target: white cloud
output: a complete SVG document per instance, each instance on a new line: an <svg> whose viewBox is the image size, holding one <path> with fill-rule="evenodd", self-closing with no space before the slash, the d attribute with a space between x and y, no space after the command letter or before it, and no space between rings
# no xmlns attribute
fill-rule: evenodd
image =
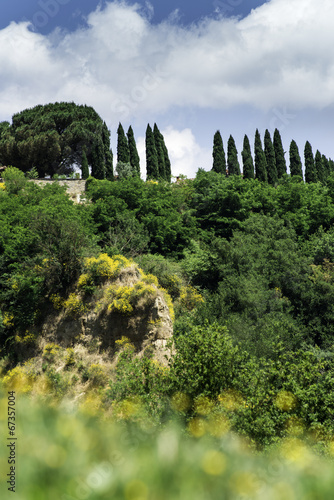
<svg viewBox="0 0 334 500"><path fill-rule="evenodd" d="M334 56L331 49L334 41L332 22L334 15L334 1L324 0L320 4L315 0L272 0L252 11L246 19L206 19L196 25L181 27L171 18L158 25L153 25L139 6L116 2L109 3L105 9L99 8L87 18L88 27L64 36L60 30L47 37L29 31L27 23L13 24L0 31L0 61L2 72L0 87L0 118L4 118L13 112L38 103L59 100L73 100L93 105L106 120L115 124L121 119L144 116L149 112L162 112L173 106L191 106L223 109L238 104L249 104L267 109L276 106L302 107L306 105L318 107L331 105L334 100Z"/></svg>
<svg viewBox="0 0 334 500"><path fill-rule="evenodd" d="M212 164L212 153L213 152L199 146L193 133L189 128L180 131L175 129L171 126L162 131L169 154L172 166L172 175L177 176L181 174L185 175L190 178L194 176L194 173L200 168L207 168L207 166Z"/></svg>

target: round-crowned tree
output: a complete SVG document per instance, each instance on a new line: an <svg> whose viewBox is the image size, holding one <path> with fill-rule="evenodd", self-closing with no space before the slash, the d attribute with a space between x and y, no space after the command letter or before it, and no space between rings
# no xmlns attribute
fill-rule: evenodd
<svg viewBox="0 0 334 500"><path fill-rule="evenodd" d="M76 165L82 168L83 151L85 151L88 163L93 171L101 169L101 161L103 166L110 160L105 156L110 154L110 136L105 132L106 127L103 121L93 108L85 105L78 105L72 102L58 102L45 105L39 105L16 114L12 117L12 125L3 127L0 137L0 162L6 165L13 165L24 172L28 171L35 166L40 177L57 173L71 173ZM98 143L101 154L96 154ZM98 165L93 164L98 161Z"/></svg>

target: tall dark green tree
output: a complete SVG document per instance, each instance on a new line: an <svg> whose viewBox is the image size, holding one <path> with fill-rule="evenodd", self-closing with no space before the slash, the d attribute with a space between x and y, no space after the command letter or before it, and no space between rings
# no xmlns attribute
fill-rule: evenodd
<svg viewBox="0 0 334 500"><path fill-rule="evenodd" d="M261 137L259 132L257 128L256 130L255 137L254 149L255 153L255 173L256 179L263 182L267 182L268 181L267 174L267 167L265 154L262 147Z"/></svg>
<svg viewBox="0 0 334 500"><path fill-rule="evenodd" d="M82 179L87 179L89 176L89 167L87 157L85 150L83 150L82 155L81 167L82 175Z"/></svg>
<svg viewBox="0 0 334 500"><path fill-rule="evenodd" d="M240 175L240 167L238 158L238 154L234 139L231 134L228 140L227 162L228 168L228 175Z"/></svg>
<svg viewBox="0 0 334 500"><path fill-rule="evenodd" d="M113 162L113 155L112 151L110 147L110 132L107 127L106 123L103 124L102 133L102 138L104 147L105 165L105 178L108 180L113 181L114 179Z"/></svg>
<svg viewBox="0 0 334 500"><path fill-rule="evenodd" d="M324 181L325 183L327 179L330 174L330 164L328 158L324 155L322 155L322 161L324 176Z"/></svg>
<svg viewBox="0 0 334 500"><path fill-rule="evenodd" d="M303 178L302 164L297 144L293 139L290 144L289 154L290 160L290 175L293 176L298 176L302 178Z"/></svg>
<svg viewBox="0 0 334 500"><path fill-rule="evenodd" d="M267 172L268 182L273 185L277 184L278 176L276 166L275 151L272 143L270 134L268 129L266 129L264 139L264 150L266 158L267 168Z"/></svg>
<svg viewBox="0 0 334 500"><path fill-rule="evenodd" d="M147 180L158 180L159 176L158 156L155 144L153 132L151 126L148 124L146 131L146 174Z"/></svg>
<svg viewBox="0 0 334 500"><path fill-rule="evenodd" d="M315 161L314 159L316 173L317 175L317 180L323 183L325 182L325 174L323 166L322 156L318 149L315 155Z"/></svg>
<svg viewBox="0 0 334 500"><path fill-rule="evenodd" d="M123 127L120 122L117 131L117 163L121 162L124 163L130 163L130 155L128 141L124 131Z"/></svg>
<svg viewBox="0 0 334 500"><path fill-rule="evenodd" d="M334 162L330 157L328 161L329 171L329 175L330 175L334 174Z"/></svg>
<svg viewBox="0 0 334 500"><path fill-rule="evenodd" d="M213 165L212 170L218 173L222 173L222 174L226 175L226 158L224 149L223 142L220 131L218 129L214 135L213 148Z"/></svg>
<svg viewBox="0 0 334 500"><path fill-rule="evenodd" d="M153 133L155 146L157 154L158 161L158 165L159 177L162 180L166 180L165 159L164 151L163 146L164 139L158 128L156 123L155 122L153 129Z"/></svg>
<svg viewBox="0 0 334 500"><path fill-rule="evenodd" d="M127 133L129 151L130 161L131 166L138 176L140 176L140 160L133 131L132 127L130 126Z"/></svg>
<svg viewBox="0 0 334 500"><path fill-rule="evenodd" d="M305 145L304 153L305 165L305 181L308 183L313 182L317 182L317 173L315 167L314 158L311 145L308 140Z"/></svg>
<svg viewBox="0 0 334 500"><path fill-rule="evenodd" d="M102 140L100 136L98 136L95 141L92 148L92 168L91 175L95 178L101 180L106 178L105 158L104 151L104 145Z"/></svg>
<svg viewBox="0 0 334 500"><path fill-rule="evenodd" d="M170 162L168 150L164 139L162 135L163 140L162 142L162 146L164 154L165 173L165 180L170 183L171 181L171 162Z"/></svg>
<svg viewBox="0 0 334 500"><path fill-rule="evenodd" d="M287 173L287 169L286 162L284 154L284 151L281 138L280 133L277 128L276 128L274 132L273 139L273 144L275 153L275 157L276 167L278 179L282 178L283 175Z"/></svg>
<svg viewBox="0 0 334 500"><path fill-rule="evenodd" d="M247 135L244 136L242 155L243 165L243 178L248 179L254 179L254 167L250 144L249 140Z"/></svg>

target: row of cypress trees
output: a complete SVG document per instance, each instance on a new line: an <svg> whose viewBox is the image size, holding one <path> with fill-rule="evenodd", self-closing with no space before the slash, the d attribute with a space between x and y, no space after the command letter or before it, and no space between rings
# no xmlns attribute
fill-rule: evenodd
<svg viewBox="0 0 334 500"><path fill-rule="evenodd" d="M255 133L254 150L254 161L251 151L250 143L247 135L244 136L243 149L241 153L243 166L243 178L256 178L261 181L275 185L282 176L287 173L287 166L280 133L276 128L272 140L268 129L265 131L263 148L260 134L257 128ZM228 175L241 175L237 149L233 137L230 135L227 146L227 160L226 158L222 138L219 130L214 134L213 149L213 165L212 170ZM330 173L334 172L334 162L323 155L318 150L314 156L311 145L308 140L304 147L305 173L305 182L325 182ZM298 176L304 178L302 163L296 142L292 139L289 150L290 170L290 176Z"/></svg>
<svg viewBox="0 0 334 500"><path fill-rule="evenodd" d="M146 176L148 180L162 180L171 181L171 164L169 158L168 151L163 136L155 122L153 131L149 123L146 130ZM121 123L119 123L117 134L117 163L130 164L133 174L140 176L140 160L132 127L130 126L126 135Z"/></svg>
<svg viewBox="0 0 334 500"><path fill-rule="evenodd" d="M146 131L146 163L147 169L146 176L148 180L164 180L170 183L171 179L171 165L166 145L163 136L155 123L153 128L148 124Z"/></svg>

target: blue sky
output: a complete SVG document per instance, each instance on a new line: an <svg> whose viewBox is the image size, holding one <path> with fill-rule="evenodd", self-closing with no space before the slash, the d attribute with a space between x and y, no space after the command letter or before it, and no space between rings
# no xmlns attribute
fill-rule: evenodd
<svg viewBox="0 0 334 500"><path fill-rule="evenodd" d="M226 148L228 137L232 133L240 153L244 134L248 135L252 145L256 127L263 136L266 127L273 133L275 126L280 130L286 152L292 139L296 140L302 157L306 140L329 157L334 158L333 123L334 97L334 56L332 50L334 39L332 24L334 17L334 2L330 0L270 0L266 2L256 0L168 1L112 2L92 0L13 0L0 3L0 120L10 120L14 113L37 104L58 101L72 101L93 106L106 122L112 133L112 148L116 150L116 131L119 120L124 127L133 126L142 160L141 169L145 173L144 136L147 123L157 123L164 135L171 157L174 176L183 173L192 178L199 167L211 169L213 133L219 128Z"/></svg>

